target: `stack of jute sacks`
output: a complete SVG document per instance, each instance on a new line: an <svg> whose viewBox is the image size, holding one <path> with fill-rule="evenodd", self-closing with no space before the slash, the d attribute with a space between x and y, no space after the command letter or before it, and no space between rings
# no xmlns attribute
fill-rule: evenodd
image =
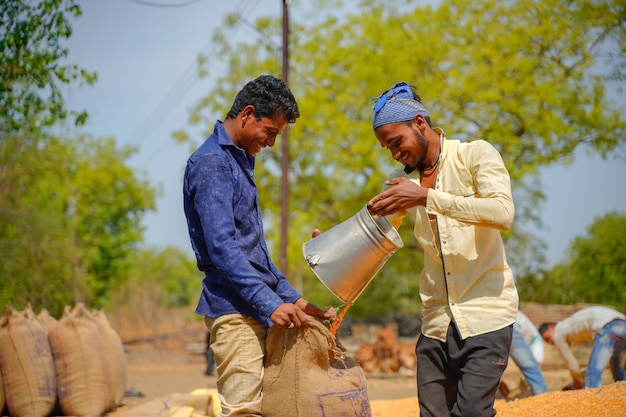
<svg viewBox="0 0 626 417"><path fill-rule="evenodd" d="M90 312L83 304L78 304L73 308L66 306L63 316L58 321L43 309L37 316L29 306L22 312L8 306L4 317L0 318L0 411L6 407L11 417L46 417L59 408L63 414L69 416L98 417L120 405L126 388L126 358L121 339L112 327L103 311Z"/></svg>

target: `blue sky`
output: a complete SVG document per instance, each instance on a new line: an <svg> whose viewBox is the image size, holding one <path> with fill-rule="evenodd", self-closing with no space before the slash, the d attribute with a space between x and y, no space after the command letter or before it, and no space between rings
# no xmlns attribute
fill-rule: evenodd
<svg viewBox="0 0 626 417"><path fill-rule="evenodd" d="M185 127L189 108L211 88L210 80L198 80L194 71L196 58L200 52L211 52L210 36L215 28L221 25L226 13L239 12L252 23L259 15L282 15L281 0L237 0L226 2L219 0L107 0L81 2L83 16L74 22L74 33L68 44L70 51L69 60L99 74L95 86L69 89L66 93L70 108L89 111L90 117L84 130L96 136L113 136L121 144L139 146L139 153L130 161L133 167L146 173L148 179L164 193L157 201L157 212L147 215L145 221L147 243L157 246L173 245L191 252L181 201L181 185L183 169L189 153L187 146L175 145L171 132ZM626 214L626 188L622 182L626 175L626 161L605 160L580 153L572 166L557 166L541 171L548 201L539 209L546 227L536 233L548 244L547 258L550 264L565 260L568 244L575 236L582 235L593 220L609 211L617 211ZM229 36L240 39L258 36L252 30L240 25ZM183 7L156 7L144 4L188 4Z"/></svg>

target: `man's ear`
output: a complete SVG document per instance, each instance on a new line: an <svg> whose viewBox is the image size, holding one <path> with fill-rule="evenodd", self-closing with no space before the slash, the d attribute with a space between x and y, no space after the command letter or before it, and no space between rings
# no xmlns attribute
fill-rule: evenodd
<svg viewBox="0 0 626 417"><path fill-rule="evenodd" d="M416 113L413 119L413 123L416 128L422 131L424 131L428 124L426 120L422 114Z"/></svg>
<svg viewBox="0 0 626 417"><path fill-rule="evenodd" d="M247 105L241 112L241 118L245 120L246 119L250 117L255 117L255 107L252 105Z"/></svg>

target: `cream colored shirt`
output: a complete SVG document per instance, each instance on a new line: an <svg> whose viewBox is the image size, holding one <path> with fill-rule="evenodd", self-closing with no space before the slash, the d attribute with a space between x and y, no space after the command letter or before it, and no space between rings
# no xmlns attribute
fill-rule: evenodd
<svg viewBox="0 0 626 417"><path fill-rule="evenodd" d="M415 220L414 234L424 251L425 264L420 276L420 294L422 302L422 334L445 342L447 329L451 321L454 321L463 339L501 329L515 322L518 305L518 296L512 272L506 260L506 255L500 231L507 230L512 226L514 215L514 203L512 198L509 174L498 151L486 141L478 140L467 143L445 139L442 129L435 129L441 136L442 152L434 190L429 188L426 207L418 206L407 211ZM419 185L420 179L418 169L407 175L399 168L391 177L406 176ZM405 214L398 213L388 217L397 229ZM436 215L436 220L429 221L428 213Z"/></svg>
<svg viewBox="0 0 626 417"><path fill-rule="evenodd" d="M554 344L558 349L566 362L572 376L576 381L583 381L584 377L579 365L569 346L574 346L584 342L593 342L596 333L609 322L615 319L626 319L623 314L611 308L600 306L594 306L578 310L569 317L557 323L554 330L553 339Z"/></svg>

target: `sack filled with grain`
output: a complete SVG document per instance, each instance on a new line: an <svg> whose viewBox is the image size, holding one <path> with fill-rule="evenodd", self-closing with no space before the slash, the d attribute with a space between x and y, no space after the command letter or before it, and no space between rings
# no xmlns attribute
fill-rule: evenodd
<svg viewBox="0 0 626 417"><path fill-rule="evenodd" d="M54 359L59 403L64 414L68 416L89 417L100 416L111 407L111 379L108 360L106 356L102 336L94 318L84 305L79 303L72 309L67 305L65 311L58 324L48 335Z"/></svg>
<svg viewBox="0 0 626 417"><path fill-rule="evenodd" d="M29 306L23 312L19 312L8 306L0 329L0 369L2 376L4 388L4 399L11 417L44 417L49 415L55 406L56 398L56 385L54 363L46 331Z"/></svg>
<svg viewBox="0 0 626 417"><path fill-rule="evenodd" d="M111 395L112 407L116 407L122 404L123 399L127 384L126 377L126 372L127 364L126 355L121 338L115 329L111 325L104 311L98 310L93 314L103 339L104 347L109 366L111 377Z"/></svg>
<svg viewBox="0 0 626 417"><path fill-rule="evenodd" d="M38 319L44 327L46 331L46 333L48 333L55 328L58 324L58 320L51 315L47 309L42 309L38 315L37 316Z"/></svg>
<svg viewBox="0 0 626 417"><path fill-rule="evenodd" d="M2 374L0 371L0 411L1 413L3 409L4 411L5 403L4 388Z"/></svg>
<svg viewBox="0 0 626 417"><path fill-rule="evenodd" d="M309 318L307 330L285 330L277 326L270 328L266 343L265 368L263 383L263 394L262 413L264 417L321 417L325 416L366 417L371 415L365 375L363 369L340 348L326 325L314 318Z"/></svg>
<svg viewBox="0 0 626 417"><path fill-rule="evenodd" d="M4 410L5 404L5 400L4 387L2 374L1 367L0 369L0 413ZM4 327L7 320L5 316L1 317L0 318L0 329Z"/></svg>

